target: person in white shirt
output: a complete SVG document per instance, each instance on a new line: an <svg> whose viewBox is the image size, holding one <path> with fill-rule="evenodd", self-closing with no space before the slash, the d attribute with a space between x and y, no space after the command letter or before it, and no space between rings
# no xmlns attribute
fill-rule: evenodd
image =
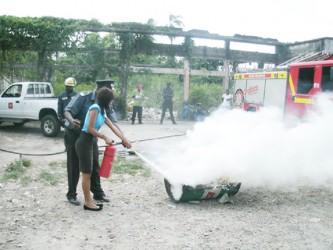
<svg viewBox="0 0 333 250"><path fill-rule="evenodd" d="M229 93L229 89L226 89L226 91L222 96L222 105L220 105L224 108L231 109L232 107L232 98L233 98L232 94Z"/></svg>

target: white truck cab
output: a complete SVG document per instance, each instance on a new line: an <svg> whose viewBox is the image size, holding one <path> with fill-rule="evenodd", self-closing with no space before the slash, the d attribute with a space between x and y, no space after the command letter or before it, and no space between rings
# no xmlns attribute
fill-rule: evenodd
<svg viewBox="0 0 333 250"><path fill-rule="evenodd" d="M13 122L17 126L21 126L30 121L41 121L41 128L45 136L53 137L57 136L60 131L61 126L57 116L57 99L54 95L52 84L45 82L19 82L11 85L0 95L0 122Z"/></svg>

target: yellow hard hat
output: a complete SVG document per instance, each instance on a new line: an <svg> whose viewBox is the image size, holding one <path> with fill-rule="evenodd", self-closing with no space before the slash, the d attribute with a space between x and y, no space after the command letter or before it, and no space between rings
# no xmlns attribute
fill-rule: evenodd
<svg viewBox="0 0 333 250"><path fill-rule="evenodd" d="M77 82L76 82L75 78L71 77L70 77L66 79L64 83L66 86L70 86L74 87L75 86Z"/></svg>

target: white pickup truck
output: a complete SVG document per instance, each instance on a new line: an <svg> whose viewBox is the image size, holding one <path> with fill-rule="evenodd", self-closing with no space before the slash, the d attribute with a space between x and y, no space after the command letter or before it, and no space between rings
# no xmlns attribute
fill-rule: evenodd
<svg viewBox="0 0 333 250"><path fill-rule="evenodd" d="M57 99L54 95L52 84L45 82L19 82L11 85L0 95L0 122L11 122L18 126L23 126L26 122L33 121L41 121L41 128L44 135L48 137L56 137L59 133L61 128L61 124L57 116Z"/></svg>

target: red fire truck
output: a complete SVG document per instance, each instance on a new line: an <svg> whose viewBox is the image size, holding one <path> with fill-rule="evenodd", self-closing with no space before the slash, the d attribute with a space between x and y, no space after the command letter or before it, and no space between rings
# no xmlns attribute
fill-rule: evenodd
<svg viewBox="0 0 333 250"><path fill-rule="evenodd" d="M287 114L293 114L302 117L313 102L313 99L316 94L328 91L333 91L333 60L316 61L297 63L291 64L287 70L280 70L272 72L240 73L234 74L234 98L233 102L234 108L239 108L248 111L256 111L265 106L277 106L284 110Z"/></svg>

